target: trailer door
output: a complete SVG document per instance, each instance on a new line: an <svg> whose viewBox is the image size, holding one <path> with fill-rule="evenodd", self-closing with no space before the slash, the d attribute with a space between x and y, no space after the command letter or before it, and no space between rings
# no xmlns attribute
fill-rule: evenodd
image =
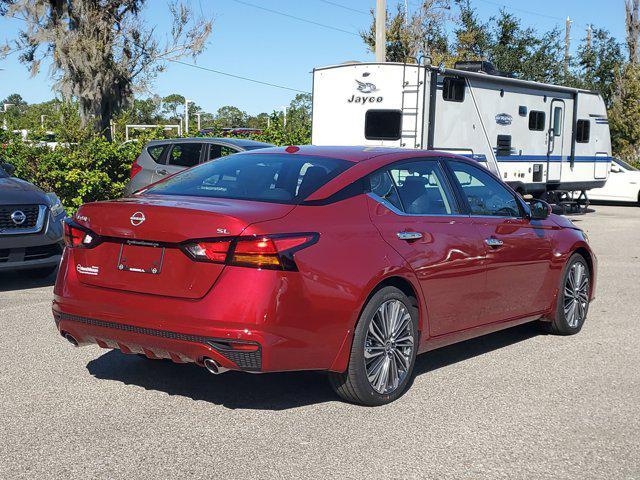
<svg viewBox="0 0 640 480"><path fill-rule="evenodd" d="M550 117L551 121L548 133L547 166L547 182L559 182L561 178L562 161L564 157L563 147L564 149L564 128L565 106L564 101L559 99L552 99L550 106Z"/></svg>

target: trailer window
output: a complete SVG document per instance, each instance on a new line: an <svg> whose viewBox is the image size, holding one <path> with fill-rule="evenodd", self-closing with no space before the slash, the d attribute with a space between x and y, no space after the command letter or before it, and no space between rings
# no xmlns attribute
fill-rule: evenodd
<svg viewBox="0 0 640 480"><path fill-rule="evenodd" d="M402 121L402 112L399 110L367 110L365 117L365 138L369 140L399 140L401 137Z"/></svg>
<svg viewBox="0 0 640 480"><path fill-rule="evenodd" d="M545 112L541 111L530 111L529 116L529 130L536 131L543 131L545 127Z"/></svg>
<svg viewBox="0 0 640 480"><path fill-rule="evenodd" d="M561 135L562 131L562 117L563 111L562 107L558 106L554 108L553 119L553 134L557 137Z"/></svg>
<svg viewBox="0 0 640 480"><path fill-rule="evenodd" d="M443 99L446 101L463 102L465 94L465 80L461 78L446 77L443 82Z"/></svg>
<svg viewBox="0 0 640 480"><path fill-rule="evenodd" d="M576 142L581 143L588 143L590 138L590 120L578 120L577 123Z"/></svg>

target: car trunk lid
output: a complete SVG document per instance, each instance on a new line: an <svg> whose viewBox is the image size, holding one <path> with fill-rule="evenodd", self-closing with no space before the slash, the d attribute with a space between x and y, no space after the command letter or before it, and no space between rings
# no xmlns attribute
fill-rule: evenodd
<svg viewBox="0 0 640 480"><path fill-rule="evenodd" d="M102 202L84 205L74 217L74 221L95 233L100 239L100 243L93 248L77 248L73 250L79 281L88 285L140 293L194 299L203 297L212 286L224 269L224 264L195 262L179 248L183 242L197 239L239 236L249 224L284 217L293 209L293 205L237 200L145 195L111 202Z"/></svg>

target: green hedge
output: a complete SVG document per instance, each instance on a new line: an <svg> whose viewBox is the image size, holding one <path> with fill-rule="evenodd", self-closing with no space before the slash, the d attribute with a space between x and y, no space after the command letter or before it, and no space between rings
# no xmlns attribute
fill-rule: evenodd
<svg viewBox="0 0 640 480"><path fill-rule="evenodd" d="M33 183L48 192L55 192L61 199L70 214L75 212L83 203L117 198L121 196L129 176L131 165L145 144L153 138L164 138L163 130L143 132L135 141L122 144L110 143L98 136L75 136L79 141L64 144L52 150L48 147L23 142L20 137L0 130L1 157L16 167L15 176ZM265 130L263 134L251 138L278 145L297 145L310 143L310 129L305 127L289 127L285 129L275 121L271 128Z"/></svg>
<svg viewBox="0 0 640 480"><path fill-rule="evenodd" d="M15 176L33 183L48 192L56 192L69 212L74 212L82 203L116 198L121 196L129 176L131 164L139 153L143 143L133 142L121 145L113 144L99 138L90 139L79 144L59 147L53 150L45 146L38 146L24 143L18 139L12 138L2 144L2 158L16 167Z"/></svg>

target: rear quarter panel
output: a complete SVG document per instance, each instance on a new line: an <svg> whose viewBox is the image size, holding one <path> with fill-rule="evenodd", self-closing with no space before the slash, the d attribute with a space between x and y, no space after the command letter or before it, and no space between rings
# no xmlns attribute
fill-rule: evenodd
<svg viewBox="0 0 640 480"><path fill-rule="evenodd" d="M243 234L265 234L305 232L318 232L321 236L316 244L295 253L295 260L299 269L300 281L289 285L300 290L293 294L300 302L282 302L283 308L277 308L277 314L281 317L275 324L303 324L311 335L319 333L323 344L315 348L326 350L318 353L335 359L331 369L340 371L346 368L353 332L361 311L369 296L376 286L386 278L400 276L409 281L418 295L421 295L414 273L405 262L381 237L369 218L365 195L359 195L333 204L318 206L299 206L283 219L257 223L249 226ZM418 297L419 304L424 303Z"/></svg>

